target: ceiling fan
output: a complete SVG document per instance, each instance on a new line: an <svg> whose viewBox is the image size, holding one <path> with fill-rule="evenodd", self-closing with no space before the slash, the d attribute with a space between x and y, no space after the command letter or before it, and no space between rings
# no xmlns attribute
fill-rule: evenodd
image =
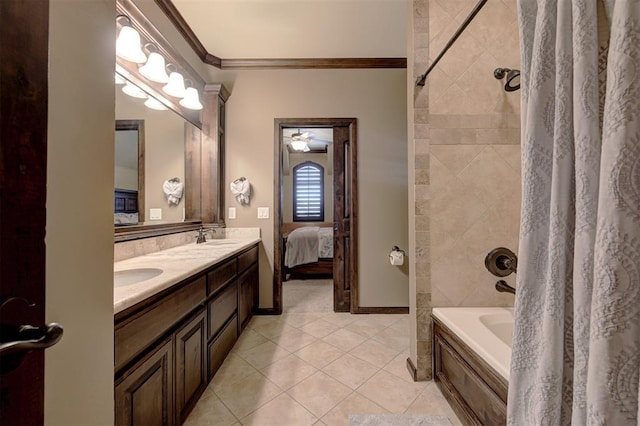
<svg viewBox="0 0 640 426"><path fill-rule="evenodd" d="M321 144L326 146L332 142L330 141L322 140L313 137L313 132L309 131L301 132L301 129L296 129L298 130L290 135L291 136L283 135L284 143L289 145L294 151L301 152L307 152L311 151L313 147L310 147L310 144L315 145Z"/></svg>

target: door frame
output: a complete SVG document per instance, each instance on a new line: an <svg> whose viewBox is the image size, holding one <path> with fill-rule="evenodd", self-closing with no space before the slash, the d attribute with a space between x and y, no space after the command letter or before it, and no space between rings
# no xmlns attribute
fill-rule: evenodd
<svg viewBox="0 0 640 426"><path fill-rule="evenodd" d="M271 309L261 309L262 313L281 315L282 311L282 258L284 251L281 231L283 220L283 149L282 132L283 128L300 127L349 127L349 144L351 148L349 167L349 181L350 195L349 200L344 200L350 203L351 221L350 238L357 243L349 246L349 259L347 263L351 266L348 275L350 279L350 312L355 314L359 312L358 297L359 284L358 277L358 221L357 150L357 118L275 118L274 123L274 215L274 253L273 262L274 266L273 283L273 304Z"/></svg>

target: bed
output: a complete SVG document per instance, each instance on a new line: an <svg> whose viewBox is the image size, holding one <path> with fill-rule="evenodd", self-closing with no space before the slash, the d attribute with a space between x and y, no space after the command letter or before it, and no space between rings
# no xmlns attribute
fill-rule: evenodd
<svg viewBox="0 0 640 426"><path fill-rule="evenodd" d="M287 280L289 276L301 277L324 276L332 277L333 273L333 223L329 222L319 223L283 223L283 257L282 262L283 280Z"/></svg>
<svg viewBox="0 0 640 426"><path fill-rule="evenodd" d="M138 224L139 215L138 214L138 191L125 189L115 188L114 195L114 225L118 226Z"/></svg>

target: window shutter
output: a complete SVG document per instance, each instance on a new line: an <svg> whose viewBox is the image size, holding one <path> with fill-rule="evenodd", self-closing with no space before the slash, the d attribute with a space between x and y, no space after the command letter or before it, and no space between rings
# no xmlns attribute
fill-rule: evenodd
<svg viewBox="0 0 640 426"><path fill-rule="evenodd" d="M294 186L293 191L294 195L293 216L293 221L324 221L324 169L318 164L309 161L300 164L294 167Z"/></svg>

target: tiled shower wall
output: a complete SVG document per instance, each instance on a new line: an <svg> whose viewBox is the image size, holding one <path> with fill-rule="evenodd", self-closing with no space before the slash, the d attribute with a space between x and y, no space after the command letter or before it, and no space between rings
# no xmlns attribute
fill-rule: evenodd
<svg viewBox="0 0 640 426"><path fill-rule="evenodd" d="M505 246L517 253L520 200L520 91L507 93L503 88L504 82L493 77L494 68L519 68L520 60L516 0L489 0L473 21L428 77L429 94L427 123L422 129L423 136L429 139L430 256L432 306L512 306L514 295L495 292L494 285L498 279L485 270L484 257L494 247ZM478 0L429 0L429 64L434 60ZM515 278L511 276L505 279L513 286Z"/></svg>

